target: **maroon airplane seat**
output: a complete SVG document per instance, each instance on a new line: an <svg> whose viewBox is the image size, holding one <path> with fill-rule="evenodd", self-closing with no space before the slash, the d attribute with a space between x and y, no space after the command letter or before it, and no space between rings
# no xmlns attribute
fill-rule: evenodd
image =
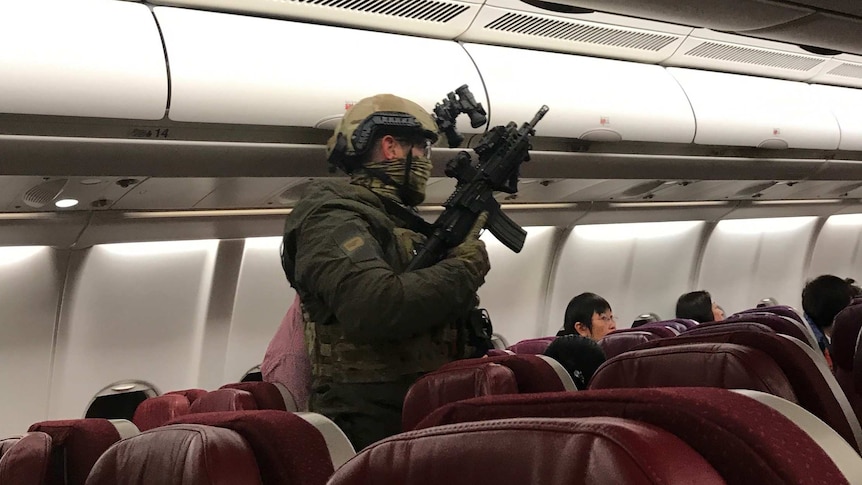
<svg viewBox="0 0 862 485"><path fill-rule="evenodd" d="M773 306L769 306L749 309L738 312L734 315L741 315L755 313L767 313L787 317L804 324L806 323L800 313L792 307L787 305L777 305Z"/></svg>
<svg viewBox="0 0 862 485"><path fill-rule="evenodd" d="M287 412L272 410L260 410L258 411L244 411L190 414L178 418L168 424L199 424L233 430L238 433L247 441L254 453L261 475L263 485L324 485L334 470L327 443L317 428L296 414Z"/></svg>
<svg viewBox="0 0 862 485"><path fill-rule="evenodd" d="M0 439L0 458L22 437L20 436L11 437Z"/></svg>
<svg viewBox="0 0 862 485"><path fill-rule="evenodd" d="M850 403L836 380L819 354L819 350L815 350L794 338L767 331L748 323L740 322L714 326L714 329L725 329L724 333L706 333L707 326L690 331L678 337L653 341L640 346L635 350L650 349L680 345L712 343L728 343L758 350L769 356L778 366L789 382L799 405L823 421L838 433L857 451L862 450L862 431Z"/></svg>
<svg viewBox="0 0 862 485"><path fill-rule="evenodd" d="M51 459L52 439L50 435L40 432L28 433L13 442L14 443L0 459L0 484L7 485L40 485L45 483Z"/></svg>
<svg viewBox="0 0 862 485"><path fill-rule="evenodd" d="M722 320L717 322L710 322L690 329L680 335L680 337L703 336L717 334L726 334L738 331L749 331L762 333L775 334L775 331L766 325L749 322L738 322L726 323Z"/></svg>
<svg viewBox="0 0 862 485"><path fill-rule="evenodd" d="M612 333L633 332L635 331L648 332L652 334L657 338L668 338L676 336L681 332L675 328L668 327L660 322L653 322L635 328L619 329L607 334L609 335Z"/></svg>
<svg viewBox="0 0 862 485"><path fill-rule="evenodd" d="M542 356L527 354L516 354L493 357L457 360L444 365L439 370L459 368L475 367L490 363L498 364L507 367L513 371L518 385L518 392L523 393L562 391L567 390L559 374L548 363Z"/></svg>
<svg viewBox="0 0 862 485"><path fill-rule="evenodd" d="M636 328L640 329L644 327L651 328L667 328L673 330L677 334L681 333L689 328L689 326L674 319L675 320L665 320L653 322L648 323Z"/></svg>
<svg viewBox="0 0 862 485"><path fill-rule="evenodd" d="M543 354L549 345L556 337L544 337L524 340L510 346L508 349L516 354Z"/></svg>
<svg viewBox="0 0 862 485"><path fill-rule="evenodd" d="M514 372L510 368L494 363L487 363L474 367L468 367L441 369L425 375L411 386L404 400L402 418L402 430L412 430L419 421L436 409L450 402L487 395L518 393L518 386Z"/></svg>
<svg viewBox="0 0 862 485"><path fill-rule="evenodd" d="M720 323L748 322L759 323L767 326L771 328L777 333L791 336L797 339L815 349L819 350L819 346L812 332L807 324L801 323L794 319L788 317L762 312L753 312L749 313L739 314L732 315Z"/></svg>
<svg viewBox="0 0 862 485"><path fill-rule="evenodd" d="M107 450L96 463L87 481L86 485L131 485L146 484L175 485L261 485L260 473L251 447L237 432L227 429L191 424L177 424L153 429L117 443Z"/></svg>
<svg viewBox="0 0 862 485"><path fill-rule="evenodd" d="M631 484L635 485L693 483L700 485L725 484L720 475L705 459L677 437L652 425L624 419L608 417L586 417L569 419L525 418L506 419L444 426L397 435L371 445L338 469L329 485L399 484L422 485L469 485L498 483L555 485L584 484Z"/></svg>
<svg viewBox="0 0 862 485"><path fill-rule="evenodd" d="M685 329L690 329L698 326L700 323L695 320L686 318L675 318L673 319L667 320L681 324L687 328Z"/></svg>
<svg viewBox="0 0 862 485"><path fill-rule="evenodd" d="M221 386L221 389L236 389L249 392L255 400L256 408L260 410L268 409L286 411L294 411L295 405L290 403L291 410L285 402L285 397L275 384L269 382L257 381L251 381L249 382L232 383Z"/></svg>
<svg viewBox="0 0 862 485"><path fill-rule="evenodd" d="M653 333L646 331L639 331L640 327L615 331L606 335L597 342L602 349L607 359L609 359L625 352L639 345L655 339L660 338Z"/></svg>
<svg viewBox="0 0 862 485"><path fill-rule="evenodd" d="M856 373L862 374L862 370L855 361L858 352L857 344L862 326L862 305L853 305L845 308L837 314L834 320L832 339L832 344L830 352L833 361L835 377L851 404L857 417L862 421L862 385L853 378Z"/></svg>
<svg viewBox="0 0 862 485"><path fill-rule="evenodd" d="M489 349L486 354L489 357L494 357L508 355L514 355L515 353L509 350L505 349Z"/></svg>
<svg viewBox="0 0 862 485"><path fill-rule="evenodd" d="M797 399L786 375L769 355L759 350L739 345L723 343L693 343L633 350L607 361L599 367L590 382L589 389L673 387L717 387L727 389L751 389L775 395L796 403Z"/></svg>
<svg viewBox="0 0 862 485"><path fill-rule="evenodd" d="M862 304L862 296L857 296L859 297L854 297L851 301L850 305L858 305Z"/></svg>
<svg viewBox="0 0 862 485"><path fill-rule="evenodd" d="M257 410L256 402L251 393L237 389L220 389L218 390L209 392L194 402L190 407L190 413L201 413L230 411Z"/></svg>
<svg viewBox="0 0 862 485"><path fill-rule="evenodd" d="M36 423L30 426L28 432L44 432L52 437L52 453L60 457L53 461L48 471L46 484L51 485L83 485L94 464L103 453L112 445L122 438L116 426L107 419L97 418L87 418L83 419L48 421Z"/></svg>
<svg viewBox="0 0 862 485"><path fill-rule="evenodd" d="M198 399L209 392L207 390L196 388L189 389L173 391L165 393L165 395L182 395L188 399L190 405L194 403Z"/></svg>
<svg viewBox="0 0 862 485"><path fill-rule="evenodd" d="M450 424L520 417L562 418L603 416L616 417L647 423L662 429L680 438L705 459L730 485L796 485L847 484L847 480L823 449L807 434L781 413L748 397L724 389L710 388L663 388L659 389L614 389L563 393L525 394L481 397L449 404L437 410L419 424L418 429ZM654 454L657 460L668 458L664 452ZM690 480L683 480L676 483L697 483Z"/></svg>
<svg viewBox="0 0 862 485"><path fill-rule="evenodd" d="M132 421L140 431L144 431L161 426L176 417L190 413L190 404L188 399L184 396L176 394L166 394L159 396L149 398L140 403L135 411Z"/></svg>

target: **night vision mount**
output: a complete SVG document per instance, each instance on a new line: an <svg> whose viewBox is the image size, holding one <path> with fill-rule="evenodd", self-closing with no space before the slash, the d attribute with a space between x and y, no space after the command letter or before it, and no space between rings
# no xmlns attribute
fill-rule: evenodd
<svg viewBox="0 0 862 485"><path fill-rule="evenodd" d="M439 131L445 134L449 147L454 148L460 146L465 137L456 130L456 117L462 113L468 114L472 128L477 128L487 123L487 114L481 103L477 102L466 84L461 86L454 91L447 94L447 98L435 105L434 113Z"/></svg>

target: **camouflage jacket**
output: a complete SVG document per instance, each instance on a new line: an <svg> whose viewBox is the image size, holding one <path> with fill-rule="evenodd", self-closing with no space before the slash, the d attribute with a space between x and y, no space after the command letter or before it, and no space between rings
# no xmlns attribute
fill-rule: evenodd
<svg viewBox="0 0 862 485"><path fill-rule="evenodd" d="M464 263L455 259L447 259L427 268L407 273L403 272L413 255L414 245L424 243L424 236L407 229L405 223L388 214L377 196L367 188L344 181L316 181L309 185L305 195L288 218L285 227L282 261L287 278L300 294L306 318L306 341L312 365L313 387L329 382L354 383L395 381L401 376L430 371L463 355L456 323L470 308L480 282L474 281Z"/></svg>

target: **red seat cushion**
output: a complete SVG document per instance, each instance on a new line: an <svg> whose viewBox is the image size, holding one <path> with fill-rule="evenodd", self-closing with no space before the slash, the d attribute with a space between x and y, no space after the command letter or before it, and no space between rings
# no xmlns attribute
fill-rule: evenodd
<svg viewBox="0 0 862 485"><path fill-rule="evenodd" d="M259 410L257 411L245 411L190 414L175 419L170 424L201 424L234 430L248 442L256 457L264 485L324 485L333 472L332 461L324 438L314 426L293 413L271 410Z"/></svg>
<svg viewBox="0 0 862 485"><path fill-rule="evenodd" d="M190 404L187 398L181 395L169 395L165 395L149 398L140 403L135 411L132 421L140 431L145 431L156 427L161 426L177 416L181 416L189 413L190 408Z"/></svg>
<svg viewBox="0 0 862 485"><path fill-rule="evenodd" d="M440 427L398 435L371 445L339 469L332 478L330 485L391 484L429 485L522 484L560 485L579 484L660 484L693 483L700 485L725 484L717 472L698 454L672 434L651 425L617 418L593 417L566 420L534 418L499 420Z"/></svg>
<svg viewBox="0 0 862 485"><path fill-rule="evenodd" d="M475 367L443 369L425 375L410 387L404 401L402 417L402 429L406 431L414 429L415 425L434 410L449 402L486 395L518 393L517 383L513 371L507 367L492 363L486 363Z"/></svg>
<svg viewBox="0 0 862 485"><path fill-rule="evenodd" d="M598 341L598 343L602 349L607 359L609 359L630 350L640 344L660 338L653 333L646 331L640 331L634 329L630 331L616 331L608 334Z"/></svg>
<svg viewBox="0 0 862 485"><path fill-rule="evenodd" d="M0 460L0 482L4 485L41 485L46 478L51 458L52 439L48 434L37 432L27 434L15 441L14 445L10 447Z"/></svg>
<svg viewBox="0 0 862 485"><path fill-rule="evenodd" d="M285 411L287 410L285 405L284 398L281 393L275 385L269 382L257 381L259 382L246 382L226 384L220 389L236 389L248 392L254 397L256 404L256 409L268 409Z"/></svg>
<svg viewBox="0 0 862 485"><path fill-rule="evenodd" d="M192 403L190 407L190 413L222 412L226 411L257 410L256 402L253 396L248 392L236 389L220 389L215 391L209 392Z"/></svg>
<svg viewBox="0 0 862 485"><path fill-rule="evenodd" d="M540 338L530 339L521 341L508 347L508 350L510 350L516 354L543 354L544 352L550 344L556 337L542 337Z"/></svg>
<svg viewBox="0 0 862 485"><path fill-rule="evenodd" d="M756 401L728 390L713 388L666 388L662 389L627 389L496 396L487 396L449 404L435 411L418 425L418 429L447 424L518 417L578 417L601 416L617 417L649 423L679 437L709 462L730 485L769 484L796 485L845 484L846 480L825 452L807 435L782 414ZM657 459L664 454L656 450Z"/></svg>
<svg viewBox="0 0 862 485"><path fill-rule="evenodd" d="M48 484L84 485L87 477L96 461L111 445L120 440L120 435L115 426L109 420L98 418L89 418L85 419L49 421L36 423L30 426L29 432L41 431L51 436L54 453L61 453L64 460L54 460L48 470ZM65 471L63 466L65 461Z"/></svg>
<svg viewBox="0 0 862 485"><path fill-rule="evenodd" d="M443 366L438 370L473 367L481 366L488 363L494 363L507 367L513 371L518 385L518 392L524 393L537 392L561 391L566 390L560 377L552 367L538 355L524 354L517 354L475 359L466 359L453 361Z"/></svg>
<svg viewBox="0 0 862 485"><path fill-rule="evenodd" d="M248 443L237 433L228 429L186 424L160 427L121 441L110 448L96 463L86 485L132 485L143 484L212 485L258 485L262 483L254 455Z"/></svg>

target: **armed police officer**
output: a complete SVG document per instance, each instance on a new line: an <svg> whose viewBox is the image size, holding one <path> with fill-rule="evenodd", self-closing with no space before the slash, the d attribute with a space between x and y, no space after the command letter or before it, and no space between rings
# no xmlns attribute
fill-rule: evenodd
<svg viewBox="0 0 862 485"><path fill-rule="evenodd" d="M455 359L468 356L463 320L475 303L475 295L490 267L484 244L478 238L478 229L437 263L415 271L404 271L424 241L421 220L412 209L424 200L426 183L431 173L430 146L438 139L436 121L418 104L388 93L363 99L349 109L327 144L328 161L349 174L349 180L314 181L286 221L282 259L286 276L300 296L305 324L305 340L312 368L310 410L323 414L337 423L358 449L400 431L401 410L406 392L419 376Z"/></svg>

